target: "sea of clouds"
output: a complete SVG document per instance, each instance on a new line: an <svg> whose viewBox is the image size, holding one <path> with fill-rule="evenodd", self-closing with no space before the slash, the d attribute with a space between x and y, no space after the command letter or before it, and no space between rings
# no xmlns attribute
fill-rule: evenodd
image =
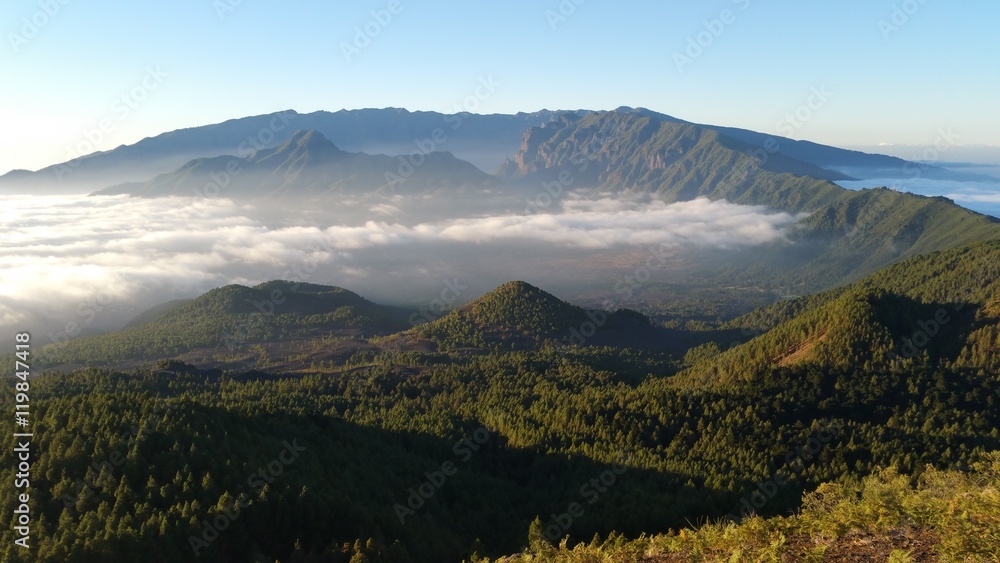
<svg viewBox="0 0 1000 563"><path fill-rule="evenodd" d="M0 196L0 322L5 332L42 329L57 341L69 323L72 335L116 329L147 307L173 299L191 297L227 283L255 284L272 279L289 279L341 286L364 294L376 277L397 280L398 289L383 285L384 290L405 293L407 286L438 276L466 256L507 261L497 267L510 279L521 279L529 259L565 251L604 252L641 247L739 248L781 242L797 217L759 207L703 199L671 204L660 201L630 201L619 198L567 198L550 213L471 216L435 221L405 220L399 208L388 214L382 208L367 209L368 220L347 224L335 220L298 225L286 220L280 226L257 218L265 215L252 206L223 199L164 198L146 199L117 196Z"/></svg>

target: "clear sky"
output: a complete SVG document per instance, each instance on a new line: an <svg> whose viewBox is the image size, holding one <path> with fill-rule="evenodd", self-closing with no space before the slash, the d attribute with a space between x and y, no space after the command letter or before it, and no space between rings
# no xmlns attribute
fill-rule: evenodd
<svg viewBox="0 0 1000 563"><path fill-rule="evenodd" d="M714 0L613 2L609 0L473 1L178 0L155 2L59 0L10 0L0 5L0 124L0 173L15 168L33 169L68 159L88 138L101 151L169 130L290 108L302 112L388 106L447 112L468 108L479 113L642 106L692 121L737 126L836 145L933 144L944 130L957 144L1000 144L1000 3L995 0ZM482 81L493 82L493 93L480 87L481 100L471 98ZM808 119L780 120L797 111Z"/></svg>

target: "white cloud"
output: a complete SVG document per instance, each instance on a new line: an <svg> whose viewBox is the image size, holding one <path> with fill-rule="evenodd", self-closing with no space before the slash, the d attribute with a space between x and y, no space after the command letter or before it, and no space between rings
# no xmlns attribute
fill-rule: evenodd
<svg viewBox="0 0 1000 563"><path fill-rule="evenodd" d="M81 324L93 322L94 303L109 311L139 301L159 302L237 281L290 278L296 266L322 264L345 276L379 270L378 261L371 258L390 246L433 258L446 245L535 245L539 253L558 248L599 249L645 245L729 248L778 242L797 217L763 208L702 199L670 205L659 200L629 201L608 198L582 199L567 195L559 212L548 214L471 217L406 225L396 221L370 220L360 225L287 226L272 228L256 219L256 210L224 199L196 201L184 198L144 199L123 197L47 196L0 196L0 309L0 325L17 329L18 323L66 319ZM374 215L405 216L404 200L368 209ZM125 313L105 317L120 323Z"/></svg>
<svg viewBox="0 0 1000 563"><path fill-rule="evenodd" d="M431 225L419 225L414 231L420 238L480 243L515 240L537 241L565 246L600 249L623 245L691 245L721 247L762 244L784 239L784 228L797 221L791 214L768 212L764 207L742 206L702 198L693 201L670 204L657 200L646 202L630 202L617 199L569 200L564 203L563 212L556 214L514 215L461 219Z"/></svg>

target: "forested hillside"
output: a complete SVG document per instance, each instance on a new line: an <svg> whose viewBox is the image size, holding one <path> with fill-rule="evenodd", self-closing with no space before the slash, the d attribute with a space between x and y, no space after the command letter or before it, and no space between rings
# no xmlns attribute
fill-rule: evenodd
<svg viewBox="0 0 1000 563"><path fill-rule="evenodd" d="M148 558L171 562L198 554L200 560L344 560L363 552L371 560L456 561L474 554L498 556L524 549L531 521L541 517L553 540L589 541L597 533L665 533L709 518L742 517L749 507L764 515L786 514L799 505L801 494L826 481L845 482L890 465L908 475L919 475L926 465L965 468L1000 448L1000 381L969 370L916 367L905 372L872 372L859 367L793 366L774 370L753 382L717 391L681 390L662 374L662 360L636 351L592 348L571 352L547 347L539 351L482 354L459 360L405 354L350 373L285 376L204 372L173 362L126 374L100 370L42 376L32 386L37 453L32 482L39 561ZM12 502L12 439L8 434L2 482L5 502ZM286 443L305 448L289 459ZM561 517L576 502L571 522ZM3 531L6 546L12 545L9 528Z"/></svg>
<svg viewBox="0 0 1000 563"><path fill-rule="evenodd" d="M39 365L119 365L124 362L176 357L197 350L206 361L237 360L251 347L278 344L288 345L293 341L339 338L362 338L398 331L405 327L408 312L397 308L378 305L342 288L287 281L270 281L252 288L234 284L212 290L197 298L167 308L157 307L141 316L121 332L76 339L46 347L38 355Z"/></svg>
<svg viewBox="0 0 1000 563"><path fill-rule="evenodd" d="M422 325L406 334L393 337L389 341L419 337L433 342L435 349L442 351L464 348L496 350L535 349L546 343L557 345L599 345L624 339L634 346L642 346L643 341L655 342L653 348L677 350L665 341L666 332L652 327L648 318L634 311L622 309L615 311L587 310L563 301L540 289L524 282L512 281L440 318Z"/></svg>
<svg viewBox="0 0 1000 563"><path fill-rule="evenodd" d="M579 543L571 549L564 545L555 548L545 541L543 524L538 520L529 531L529 547L524 553L495 560L510 563L533 561L579 562L588 561L640 561L654 563L697 560L710 562L791 560L796 561L988 561L1000 551L1000 457L993 455L969 472L929 469L914 485L911 478L890 470L877 473L847 486L826 482L804 498L802 511L795 516L766 519L755 517L740 525L729 523L707 525L699 529L683 529L676 533L649 536L630 541L618 534Z"/></svg>
<svg viewBox="0 0 1000 563"><path fill-rule="evenodd" d="M997 360L1000 355L1000 317L997 305L1000 300L1000 241L990 241L913 258L879 272L848 287L763 308L728 323L728 327L767 333L710 358L704 358L677 378L678 382L718 385L735 380L749 380L770 369L795 364L809 364L828 367L862 366L874 370L904 370L921 365L956 367L975 371L985 376L997 373Z"/></svg>
<svg viewBox="0 0 1000 563"><path fill-rule="evenodd" d="M995 452L1000 451L999 243L993 241L913 258L839 290L772 305L708 331L657 328L639 313L587 311L524 282L511 282L432 322L403 330L401 314L340 288L288 282L224 287L188 302L144 315L144 323L114 334L37 350L39 361L72 353L119 359L95 368L39 375L31 383L35 453L31 505L38 518L30 561L123 560L448 561L522 553L568 561L643 552L655 561L675 556L717 558L750 554L835 554L860 533L885 549L944 556L995 548ZM226 349L227 335L237 335L259 355L225 364L205 354L200 368L175 359L194 357L190 346ZM14 438L8 433L0 480L6 510L13 510ZM744 331L749 340L724 352L714 339L725 332ZM305 359L269 363L292 340ZM670 348L702 338L707 343L681 354ZM962 472L974 466L985 484L976 486ZM948 498L945 481L968 494ZM962 543L967 533L981 534L981 544ZM734 521L691 530L692 523ZM4 395L0 407L13 409L11 395ZM1 532L10 547L13 531Z"/></svg>

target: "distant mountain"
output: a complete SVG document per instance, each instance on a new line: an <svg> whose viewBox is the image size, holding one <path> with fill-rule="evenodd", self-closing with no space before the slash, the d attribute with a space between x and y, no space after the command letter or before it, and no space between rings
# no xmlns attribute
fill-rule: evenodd
<svg viewBox="0 0 1000 563"><path fill-rule="evenodd" d="M601 112L581 116L567 115L543 126L530 129L525 133L520 150L502 169L504 176L530 179L536 183L570 176L574 187L597 186L615 191L634 191L655 193L669 201L681 201L705 197L796 211L835 201L845 191L827 180L845 179L844 175L778 154L768 155L762 160L754 156L755 147L726 137L710 129L678 121L664 121L632 113Z"/></svg>
<svg viewBox="0 0 1000 563"><path fill-rule="evenodd" d="M945 198L921 196L884 189L852 191L840 187L830 181L844 177L838 173L739 141L710 128L631 112L594 113L581 116L568 115L526 132L519 152L502 169L504 176L534 185L557 182L574 187L597 187L614 192L654 193L670 202L705 197L808 215L789 235L793 244L761 249L752 253L718 253L701 261L715 261L745 280L747 274L791 287L803 293L846 283L907 257L1000 237L1000 221L968 210Z"/></svg>
<svg viewBox="0 0 1000 563"><path fill-rule="evenodd" d="M451 114L384 108L301 114L291 110L229 120L221 123L181 129L146 138L134 143L76 158L35 171L16 170L0 176L0 193L85 193L126 182L144 182L157 175L169 172L193 159L232 155L244 158L256 150L278 147L299 130L314 130L324 135L343 150L373 154L409 154L417 152L447 151L487 172L492 172L517 150L525 131L566 115L580 116L595 112L584 110L558 111L545 110L529 113L482 115L462 112ZM735 128L710 125L699 125L729 139L772 151L774 158L786 157L837 173L839 177L876 178L894 177L909 178L919 169L921 177L957 180L983 179L984 177L906 161L898 158L843 149ZM697 125L643 108L620 107L614 112L650 118L661 122Z"/></svg>
<svg viewBox="0 0 1000 563"><path fill-rule="evenodd" d="M767 151L860 179L877 178L909 178L918 175L923 178L959 181L985 181L996 182L997 178L986 175L960 172L924 163L916 163L892 156L834 147L804 140L795 140L786 137L737 128L705 124L695 124L643 108L620 107L616 111L654 118L661 121L692 124L717 132L726 137L762 148L767 147Z"/></svg>
<svg viewBox="0 0 1000 563"><path fill-rule="evenodd" d="M179 304L175 302L158 306L142 314L126 328L115 333L76 339L39 350L39 361L50 365L91 363L114 364L131 361L172 358L195 352L208 361L223 361L245 355L251 346L329 338L336 336L346 339L393 333L406 327L406 311L373 303L350 291L337 287L286 281L271 281L252 287L229 285L212 290L198 297Z"/></svg>
<svg viewBox="0 0 1000 563"><path fill-rule="evenodd" d="M161 175L145 183L120 184L95 192L100 195L126 194L143 197L190 196L197 194L219 195L236 199L266 198L271 200L304 198L343 193L367 193L382 190L399 193L456 188L483 188L497 184L496 180L470 164L444 152L432 152L422 156L415 164L395 157L342 151L320 133L313 131L299 131L279 147L256 151L245 159L229 156L193 160L173 172Z"/></svg>
<svg viewBox="0 0 1000 563"><path fill-rule="evenodd" d="M86 193L125 182L144 182L157 175L167 173L194 159L233 155L244 158L256 150L276 147L286 142L299 130L314 130L326 137L343 150L373 154L405 154L447 151L490 173L508 156L514 153L526 129L546 122L562 112L544 110L531 113L481 115L462 112L451 114L384 108L301 114L291 110L229 120L218 124L181 129L146 138L135 143L77 158L36 171L14 170L0 177L0 193Z"/></svg>

